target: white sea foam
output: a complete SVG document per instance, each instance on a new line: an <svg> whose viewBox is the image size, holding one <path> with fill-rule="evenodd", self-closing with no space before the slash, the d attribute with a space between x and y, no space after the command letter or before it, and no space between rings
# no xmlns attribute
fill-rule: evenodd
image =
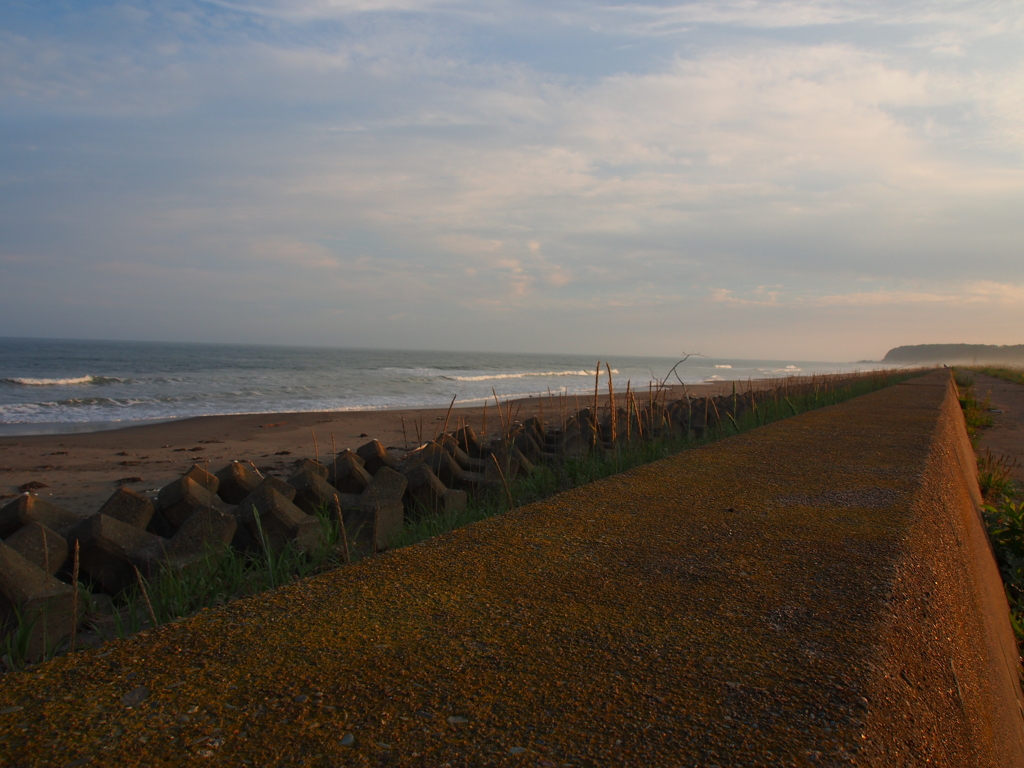
<svg viewBox="0 0 1024 768"><path fill-rule="evenodd" d="M25 386L62 386L86 384L90 384L95 382L95 377L89 375L72 378L31 378L25 377L5 378L1 380L5 383L15 384Z"/></svg>
<svg viewBox="0 0 1024 768"><path fill-rule="evenodd" d="M426 377L443 377L445 374L445 370L441 369L425 367L412 367L388 366L379 370L384 373L393 373L407 375L412 375Z"/></svg>
<svg viewBox="0 0 1024 768"><path fill-rule="evenodd" d="M108 342L19 341L0 338L0 435L28 424L104 424L220 414L366 410L401 408L447 407L456 394L456 407L491 401L495 391L500 400L553 393L563 397L593 392L595 372L591 356L321 349L311 356L309 349L238 347L227 345L174 345ZM761 377L782 377L803 371L836 369L834 364L800 363L765 360L732 363L692 359L675 371L686 383L733 378L762 365ZM639 389L677 360L666 358L631 358L620 360L614 374L620 392L628 378ZM92 369L101 373L78 376L78 372ZM602 392L606 371L601 367Z"/></svg>
<svg viewBox="0 0 1024 768"><path fill-rule="evenodd" d="M472 376L445 376L448 380L468 382L492 380L517 379L532 377L592 376L594 375L594 371L582 370L571 370L569 371L525 372L516 373L488 374ZM620 372L616 369L612 369L613 375Z"/></svg>
<svg viewBox="0 0 1024 768"><path fill-rule="evenodd" d="M731 369L733 365L726 364L725 364L713 366L717 369Z"/></svg>

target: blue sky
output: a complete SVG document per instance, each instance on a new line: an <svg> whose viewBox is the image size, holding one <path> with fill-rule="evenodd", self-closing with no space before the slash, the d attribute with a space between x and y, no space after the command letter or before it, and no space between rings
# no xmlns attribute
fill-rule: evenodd
<svg viewBox="0 0 1024 768"><path fill-rule="evenodd" d="M1021 343L1024 326L1024 8L1012 2L739 2L649 3L381 1L293 2L25 3L6 1L0 19L0 335L290 343L347 346L674 355L684 350L722 356L843 360L879 357L896 344L935 342Z"/></svg>

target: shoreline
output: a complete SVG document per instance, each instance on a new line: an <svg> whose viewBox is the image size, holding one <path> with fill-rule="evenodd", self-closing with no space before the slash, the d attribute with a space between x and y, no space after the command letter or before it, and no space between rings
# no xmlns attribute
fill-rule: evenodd
<svg viewBox="0 0 1024 768"><path fill-rule="evenodd" d="M215 471L234 460L251 461L262 470L286 479L296 459L318 457L324 462L343 449L355 449L374 438L399 455L436 436L448 416L450 430L465 422L479 434L493 433L500 420L493 402L460 406L434 408L285 412L188 417L93 431L0 436L0 507L20 493L19 488L35 483L33 493L79 515L93 514L120 485L141 493L152 493L197 464ZM502 408L520 420L542 412L548 421L558 419L593 401L593 394L581 397L539 396L501 400ZM734 382L740 391L747 391L748 381L724 380L685 387L685 393L697 396L731 393ZM780 378L749 381L756 391L782 383ZM678 384L666 388L670 400L683 397L684 387ZM599 403L608 405L607 381L600 382ZM641 405L647 401L646 390L635 395ZM621 391L616 398L620 405L624 403Z"/></svg>

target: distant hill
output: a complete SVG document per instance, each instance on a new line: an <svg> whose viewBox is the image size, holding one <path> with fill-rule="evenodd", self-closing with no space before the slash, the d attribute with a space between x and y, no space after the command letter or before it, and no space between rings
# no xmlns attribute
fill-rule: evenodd
<svg viewBox="0 0 1024 768"><path fill-rule="evenodd" d="M1024 344L1016 345L945 344L922 344L901 346L888 350L882 362L899 363L932 363L1024 366Z"/></svg>

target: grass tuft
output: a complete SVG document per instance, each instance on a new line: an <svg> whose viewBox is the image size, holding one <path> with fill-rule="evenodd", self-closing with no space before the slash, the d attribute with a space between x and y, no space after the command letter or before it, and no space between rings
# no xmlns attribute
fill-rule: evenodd
<svg viewBox="0 0 1024 768"><path fill-rule="evenodd" d="M1012 470L1020 465L1016 459L1002 455L997 459L987 448L983 454L977 456L978 470L978 481L984 500L993 499L1012 498L1016 492L1015 485L1012 480Z"/></svg>
<svg viewBox="0 0 1024 768"><path fill-rule="evenodd" d="M989 450L977 456L979 485L985 502L982 512L1003 581L1010 609L1010 620L1020 648L1024 652L1024 503L1019 500L1020 490L1011 479L1011 472L1017 465L1016 460L1002 456L996 458ZM974 378L972 372L958 369L954 372L960 390L960 401L972 440L976 442L981 430L993 425L993 419L987 414L988 400L979 405L974 395ZM973 371L1024 384L1024 375L1007 369L977 368ZM1016 379L1002 373L1021 377Z"/></svg>
<svg viewBox="0 0 1024 768"><path fill-rule="evenodd" d="M954 369L954 377L959 390L959 401L964 414L968 432L972 445L976 445L981 430L993 426L993 417L988 413L991 404L987 395L984 401L978 402L975 391L975 380L973 375L970 371L963 369Z"/></svg>
<svg viewBox="0 0 1024 768"><path fill-rule="evenodd" d="M1016 502L1012 499L1005 497L994 503L985 505L983 511L1010 607L1011 620L1019 645L1024 649L1024 502Z"/></svg>
<svg viewBox="0 0 1024 768"><path fill-rule="evenodd" d="M13 672L22 670L28 665L31 636L39 616L24 616L17 606L12 606L15 629L6 636L2 647L4 652L2 660L7 670Z"/></svg>
<svg viewBox="0 0 1024 768"><path fill-rule="evenodd" d="M972 367L971 370L975 372L1013 382L1019 384L1024 384L1024 369L1017 368L997 367Z"/></svg>

